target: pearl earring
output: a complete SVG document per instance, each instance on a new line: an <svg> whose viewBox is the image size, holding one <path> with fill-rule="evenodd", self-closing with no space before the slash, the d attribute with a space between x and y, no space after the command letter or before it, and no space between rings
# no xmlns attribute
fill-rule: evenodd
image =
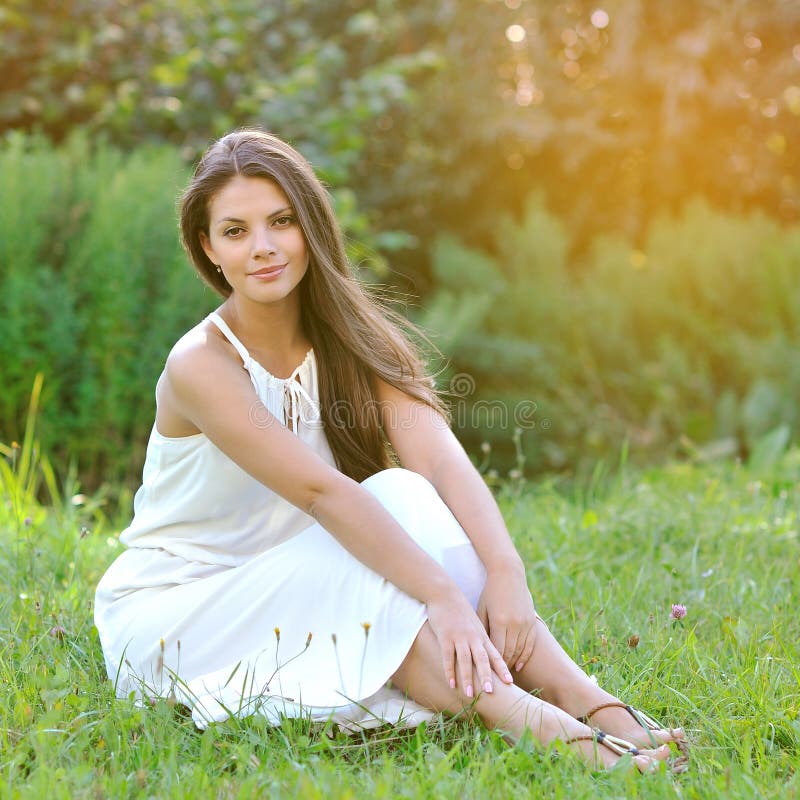
<svg viewBox="0 0 800 800"><path fill-rule="evenodd" d="M216 270L219 274L220 273L222 272L221 267L220 265L216 265Z"/></svg>

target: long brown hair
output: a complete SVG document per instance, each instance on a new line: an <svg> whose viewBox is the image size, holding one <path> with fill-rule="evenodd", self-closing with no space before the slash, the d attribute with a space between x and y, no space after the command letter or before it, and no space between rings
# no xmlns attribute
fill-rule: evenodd
<svg viewBox="0 0 800 800"><path fill-rule="evenodd" d="M320 407L323 426L339 469L358 482L391 464L375 392L376 377L400 389L448 419L448 413L435 388L419 350L409 335L420 331L392 309L374 290L369 291L358 281L346 254L344 238L328 193L306 159L290 145L269 132L250 128L231 132L210 146L201 158L180 202L180 223L182 243L201 278L221 296L227 298L233 290L206 255L200 243L200 233L209 234L209 201L235 176L270 178L282 188L297 216L309 254L309 267L300 284L301 321L315 352L318 368Z"/></svg>

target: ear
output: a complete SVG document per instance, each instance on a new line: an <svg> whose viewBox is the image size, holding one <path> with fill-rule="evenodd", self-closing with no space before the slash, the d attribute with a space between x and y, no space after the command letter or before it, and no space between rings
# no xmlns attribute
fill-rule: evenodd
<svg viewBox="0 0 800 800"><path fill-rule="evenodd" d="M199 237L200 243L205 253L213 264L217 264L219 263L217 259L208 237L204 231L199 231Z"/></svg>

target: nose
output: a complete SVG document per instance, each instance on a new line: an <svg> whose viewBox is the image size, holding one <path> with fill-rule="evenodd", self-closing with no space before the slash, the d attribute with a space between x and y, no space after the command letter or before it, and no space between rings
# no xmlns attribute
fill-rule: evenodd
<svg viewBox="0 0 800 800"><path fill-rule="evenodd" d="M278 252L274 240L274 232L267 227L259 227L255 232L253 247L253 256L257 258L260 257L268 257Z"/></svg>

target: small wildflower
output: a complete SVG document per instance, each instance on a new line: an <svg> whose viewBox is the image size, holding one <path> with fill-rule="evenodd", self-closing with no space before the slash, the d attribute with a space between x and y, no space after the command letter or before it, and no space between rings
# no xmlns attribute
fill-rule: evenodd
<svg viewBox="0 0 800 800"><path fill-rule="evenodd" d="M159 675L162 673L164 664L164 659L165 643L163 637L160 640L160 650L157 663L157 672Z"/></svg>
<svg viewBox="0 0 800 800"><path fill-rule="evenodd" d="M80 506L86 503L86 496L83 494L75 494L71 499L71 503L75 506Z"/></svg>
<svg viewBox="0 0 800 800"><path fill-rule="evenodd" d="M23 522L24 526L26 527L30 527L32 523L32 519L30 516L26 516Z"/></svg>
<svg viewBox="0 0 800 800"><path fill-rule="evenodd" d="M89 529L87 527L83 526L80 529L80 538L82 539L86 537L89 533Z"/></svg>
<svg viewBox="0 0 800 800"><path fill-rule="evenodd" d="M634 634L629 637L628 642L628 647L631 649L635 649L639 646L640 638L638 634Z"/></svg>
<svg viewBox="0 0 800 800"><path fill-rule="evenodd" d="M54 625L48 632L51 637L61 640L65 639L66 631L61 625Z"/></svg>
<svg viewBox="0 0 800 800"><path fill-rule="evenodd" d="M16 450L20 448L20 446L18 442L16 441L12 441L11 446L13 450Z"/></svg>
<svg viewBox="0 0 800 800"><path fill-rule="evenodd" d="M335 633L332 633L331 636L332 641L334 645L334 647L337 643L337 637Z"/></svg>
<svg viewBox="0 0 800 800"><path fill-rule="evenodd" d="M274 629L275 637L276 635L276 639L279 643L280 639L280 628L276 626Z"/></svg>
<svg viewBox="0 0 800 800"><path fill-rule="evenodd" d="M313 633L309 631L306 642L305 647L308 648L311 642Z"/></svg>
<svg viewBox="0 0 800 800"><path fill-rule="evenodd" d="M365 633L365 637L368 637L370 628L371 627L371 623L367 622L363 622L362 626L364 629Z"/></svg>
<svg viewBox="0 0 800 800"><path fill-rule="evenodd" d="M481 449L482 453L487 454L489 454L491 450L491 446L489 442L488 441L484 441L481 445Z"/></svg>
<svg viewBox="0 0 800 800"><path fill-rule="evenodd" d="M682 620L687 614L687 610L685 606L681 604L673 604L671 610L670 617L677 621Z"/></svg>

